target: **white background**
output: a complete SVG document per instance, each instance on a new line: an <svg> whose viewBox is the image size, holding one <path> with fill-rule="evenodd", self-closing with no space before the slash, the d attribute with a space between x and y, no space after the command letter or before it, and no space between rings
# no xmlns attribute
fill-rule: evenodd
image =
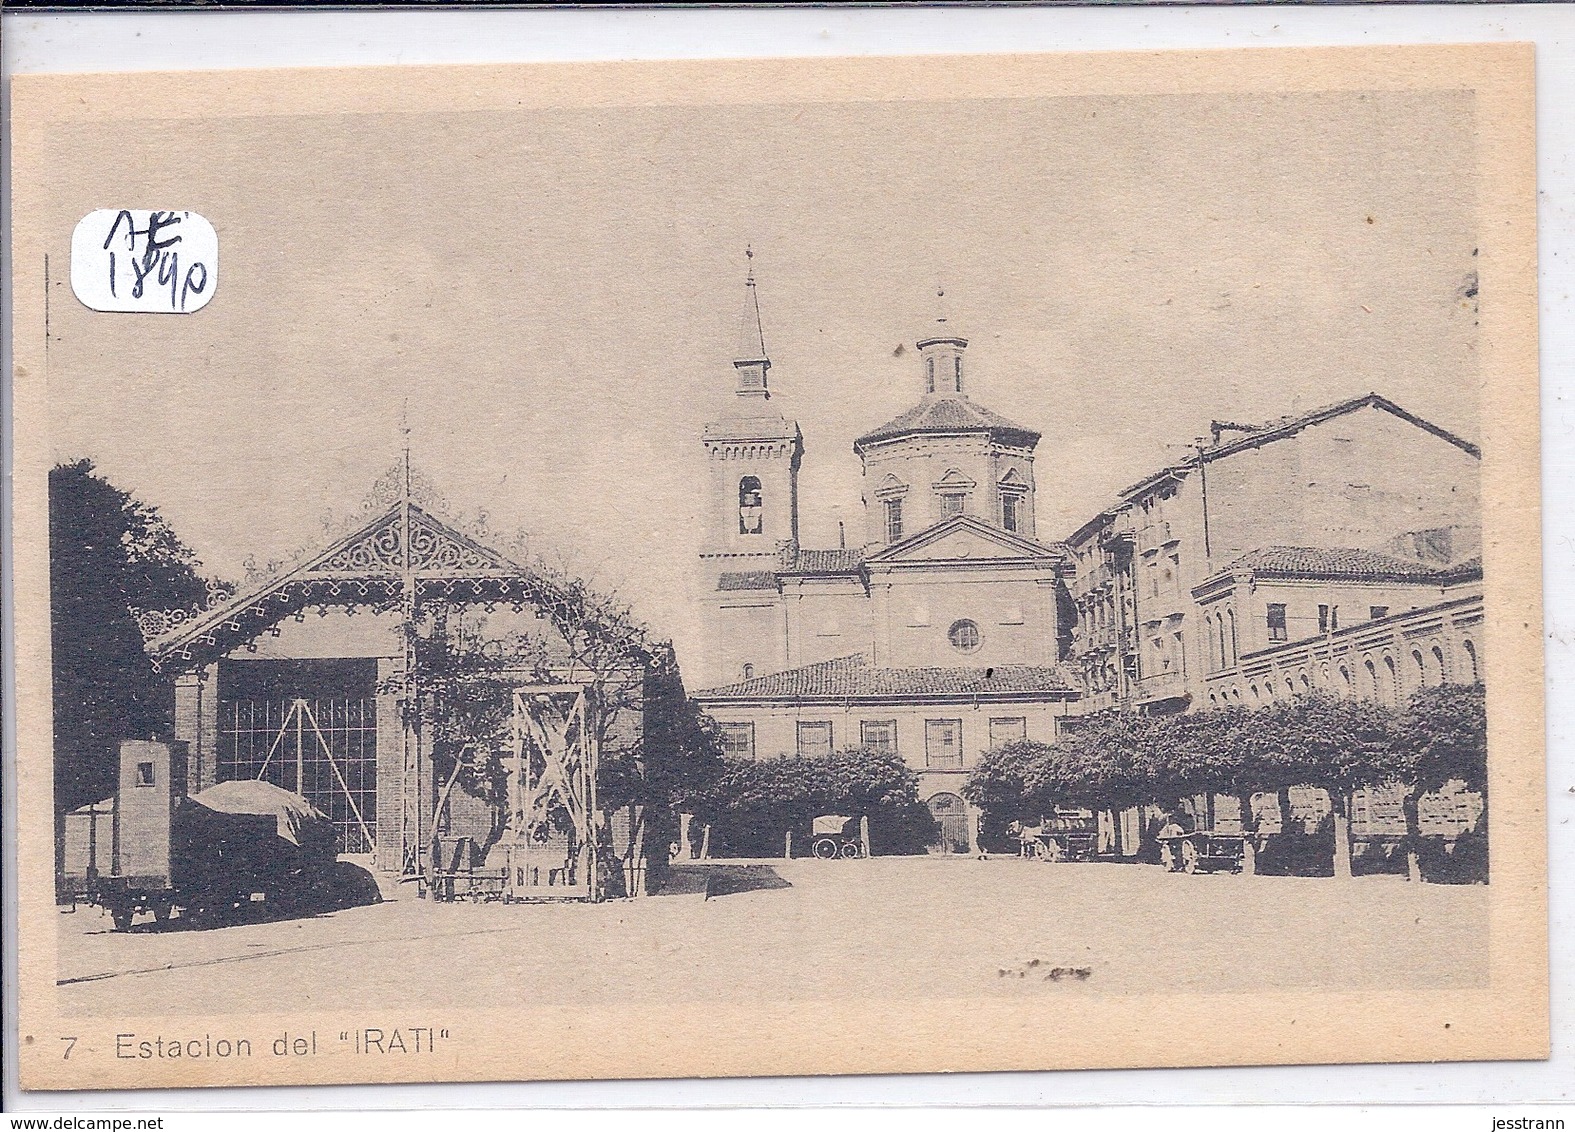
<svg viewBox="0 0 1575 1132"><path fill-rule="evenodd" d="M1575 491L1568 474L1575 463L1575 269L1575 7L1560 4L1510 7L959 9L909 10L230 12L53 15L7 12L1 27L5 73L803 55L808 56L1526 40L1537 42L1543 437L1554 1057L1549 1063L1090 1072L938 1076L196 1091L191 1093L16 1094L13 1043L6 1042L6 1110L76 1111L391 1106L668 1106L848 1104L1047 1105L1294 1103L1491 1103L1575 1100L1575 1027L1569 957L1575 940L1570 893L1575 845L1575 761L1569 744L1575 721ZM6 978L13 988L14 907L6 902ZM6 789L6 846L15 844L10 789ZM6 1037L15 1036L14 994L7 994ZM9 376L9 303L5 304L5 373ZM14 863L7 848L6 892L13 892ZM6 753L14 752L14 729L6 719Z"/></svg>

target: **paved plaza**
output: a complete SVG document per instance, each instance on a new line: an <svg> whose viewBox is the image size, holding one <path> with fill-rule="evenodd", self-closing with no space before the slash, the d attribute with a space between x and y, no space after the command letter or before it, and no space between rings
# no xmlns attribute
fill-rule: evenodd
<svg viewBox="0 0 1575 1132"><path fill-rule="evenodd" d="M416 898L411 884L395 900L303 919L244 923L200 930L142 921L128 933L113 933L108 916L86 906L59 916L61 1012L92 1016L232 1012L236 1003L264 989L271 1008L283 1011L363 1006L488 1007L528 998L538 1003L808 1001L857 992L872 999L1006 995L1124 995L1163 991L1239 992L1259 989L1458 988L1484 985L1488 971L1487 888L1409 884L1394 875L1333 879L1169 874L1155 866L922 857L842 861L720 862L682 867L684 887L712 891L587 905L436 904Z"/></svg>

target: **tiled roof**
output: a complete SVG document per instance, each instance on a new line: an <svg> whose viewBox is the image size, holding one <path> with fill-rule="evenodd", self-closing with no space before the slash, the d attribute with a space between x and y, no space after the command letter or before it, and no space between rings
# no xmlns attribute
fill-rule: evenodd
<svg viewBox="0 0 1575 1132"><path fill-rule="evenodd" d="M1221 440L1210 448L1211 453L1233 450L1294 433L1305 427L1367 407L1379 408L1420 427L1473 455L1481 455L1478 447L1448 431L1409 412L1376 392L1370 392L1299 414L1286 415L1226 438L1222 433Z"/></svg>
<svg viewBox="0 0 1575 1132"><path fill-rule="evenodd" d="M1479 555L1474 557L1446 567L1440 568L1435 578L1439 583L1469 580L1473 579L1481 580L1483 571L1483 558Z"/></svg>
<svg viewBox="0 0 1575 1132"><path fill-rule="evenodd" d="M779 567L775 570L762 570L721 573L718 580L717 591L773 590L777 588L781 576L789 574L857 574L866 558L862 548L802 549L791 543L784 543L779 548Z"/></svg>
<svg viewBox="0 0 1575 1132"><path fill-rule="evenodd" d="M789 547L783 551L781 568L784 572L801 573L851 573L857 571L864 561L865 555L862 548L807 549Z"/></svg>
<svg viewBox="0 0 1575 1132"><path fill-rule="evenodd" d="M760 590L774 590L777 586L777 578L774 571L764 570L765 571L725 572L720 575L717 588L720 591Z"/></svg>
<svg viewBox="0 0 1575 1132"><path fill-rule="evenodd" d="M859 437L855 442L855 450L866 444L915 433L937 432L984 431L1008 434L1003 438L1028 447L1038 442L1040 433L1017 424L998 414L975 404L963 396L926 397L917 405L885 424Z"/></svg>
<svg viewBox="0 0 1575 1132"><path fill-rule="evenodd" d="M1225 573L1251 571L1261 577L1307 577L1399 581L1444 581L1454 577L1466 578L1471 576L1471 563L1461 563L1451 567L1442 567L1363 549L1271 546L1254 551L1242 556L1225 568ZM1475 559L1476 572L1480 574L1480 559Z"/></svg>
<svg viewBox="0 0 1575 1132"><path fill-rule="evenodd" d="M707 441L743 441L748 440L771 441L793 441L799 439L800 433L796 422L785 419L779 412L756 416L731 416L705 424L702 438Z"/></svg>
<svg viewBox="0 0 1575 1132"><path fill-rule="evenodd" d="M1293 435L1308 427L1364 408L1373 407L1387 412L1440 438L1473 456L1481 457L1478 446L1406 410L1376 392L1371 392L1296 415L1284 416L1260 425L1234 426L1220 433L1218 441L1203 449L1202 458L1212 460ZM1125 500L1131 500L1165 479L1184 475L1197 465L1200 457L1195 455L1178 464L1160 469L1122 490L1118 495Z"/></svg>
<svg viewBox="0 0 1575 1132"><path fill-rule="evenodd" d="M1076 687L1059 668L1035 666L872 668L863 654L854 654L695 693L698 699L792 699L821 697L872 698L908 695L959 695L1074 691Z"/></svg>

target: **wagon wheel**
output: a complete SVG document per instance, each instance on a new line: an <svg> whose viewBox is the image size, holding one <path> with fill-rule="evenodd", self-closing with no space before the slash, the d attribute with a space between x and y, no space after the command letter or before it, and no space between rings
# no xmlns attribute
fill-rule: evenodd
<svg viewBox="0 0 1575 1132"><path fill-rule="evenodd" d="M1189 874L1195 874L1200 862L1200 854L1197 845L1190 840L1182 842L1182 869Z"/></svg>
<svg viewBox="0 0 1575 1132"><path fill-rule="evenodd" d="M1179 864L1174 847L1170 841L1161 844L1161 862L1167 872L1174 872L1178 870Z"/></svg>
<svg viewBox="0 0 1575 1132"><path fill-rule="evenodd" d="M839 847L836 841L830 838L819 838L814 841L812 847L813 854L816 858L826 860L835 859L839 851Z"/></svg>
<svg viewBox="0 0 1575 1132"><path fill-rule="evenodd" d="M844 859L853 859L858 858L862 855L860 844L855 841L847 841L841 845L839 853L840 857Z"/></svg>

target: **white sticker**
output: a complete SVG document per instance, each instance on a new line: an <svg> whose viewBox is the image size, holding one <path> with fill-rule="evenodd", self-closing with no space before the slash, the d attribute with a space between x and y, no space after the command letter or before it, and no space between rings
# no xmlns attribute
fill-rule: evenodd
<svg viewBox="0 0 1575 1132"><path fill-rule="evenodd" d="M97 311L189 314L204 307L214 295L218 280L218 239L212 224L200 214L189 211L133 209L99 209L85 216L75 228L72 243L71 276L73 291L86 306Z"/></svg>

